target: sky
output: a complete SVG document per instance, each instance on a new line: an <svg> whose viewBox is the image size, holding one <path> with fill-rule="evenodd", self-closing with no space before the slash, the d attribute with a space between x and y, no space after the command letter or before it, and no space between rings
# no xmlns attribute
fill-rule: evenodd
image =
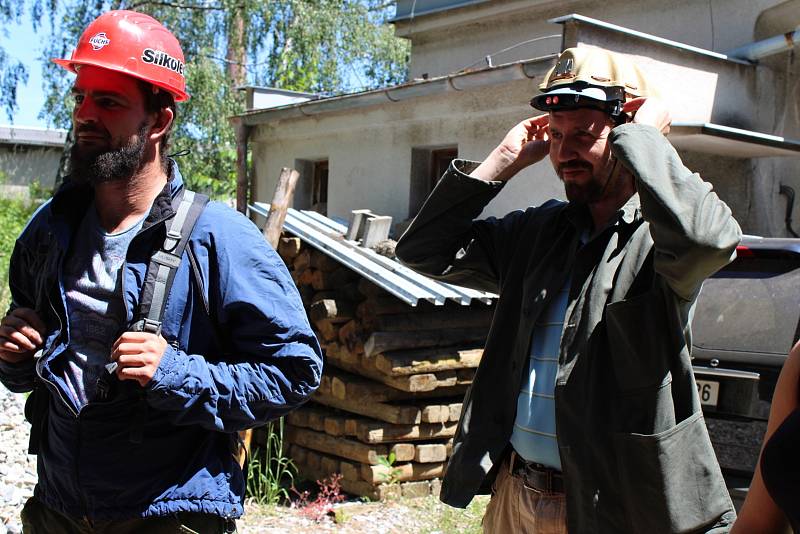
<svg viewBox="0 0 800 534"><path fill-rule="evenodd" d="M18 88L17 95L19 109L15 112L13 122L14 126L31 126L46 127L46 120L36 118L43 104L42 77L40 56L43 50L42 42L49 29L47 25L40 27L38 35L34 31L26 13L22 19L21 24L8 24L9 36L4 36L0 31L0 45L11 58L21 61L28 68L29 78L28 83ZM3 110L0 114L0 125L8 123L8 118Z"/></svg>

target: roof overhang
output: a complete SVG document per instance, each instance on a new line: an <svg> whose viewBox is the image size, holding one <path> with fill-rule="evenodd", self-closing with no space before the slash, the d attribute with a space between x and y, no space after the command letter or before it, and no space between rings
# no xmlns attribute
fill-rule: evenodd
<svg viewBox="0 0 800 534"><path fill-rule="evenodd" d="M551 54L546 56L495 66L461 72L425 80L418 80L395 86L369 91L342 95L262 110L256 110L233 117L240 120L247 126L253 126L281 119L317 116L321 114L345 111L412 99L470 90L485 86L496 85L514 81L532 79L543 76L555 63L557 54Z"/></svg>
<svg viewBox="0 0 800 534"><path fill-rule="evenodd" d="M0 145L33 146L48 148L62 148L66 142L67 134L66 130L30 127L0 126Z"/></svg>
<svg viewBox="0 0 800 534"><path fill-rule="evenodd" d="M800 140L788 139L783 137L710 123L673 123L668 137L672 145L680 149L728 157L745 158L774 157L800 157Z"/></svg>
<svg viewBox="0 0 800 534"><path fill-rule="evenodd" d="M396 4L396 9L395 16L388 22L395 22L414 19L413 18L471 5L485 3L490 0L398 0Z"/></svg>

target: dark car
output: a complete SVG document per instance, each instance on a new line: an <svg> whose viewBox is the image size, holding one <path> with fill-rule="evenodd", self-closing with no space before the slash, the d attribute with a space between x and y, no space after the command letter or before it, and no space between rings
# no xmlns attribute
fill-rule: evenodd
<svg viewBox="0 0 800 534"><path fill-rule="evenodd" d="M749 485L759 454L776 380L789 351L800 334L800 239L766 238L746 236L738 250L736 260L705 282L697 304L693 321L693 363L698 389L714 447L735 501L740 500Z"/></svg>

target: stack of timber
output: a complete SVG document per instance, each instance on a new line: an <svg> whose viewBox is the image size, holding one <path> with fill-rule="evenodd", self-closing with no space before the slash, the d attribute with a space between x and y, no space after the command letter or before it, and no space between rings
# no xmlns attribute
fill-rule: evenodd
<svg viewBox="0 0 800 534"><path fill-rule="evenodd" d="M310 402L287 416L285 436L291 458L303 476L318 480L339 472L343 489L349 493L379 499L392 495L415 496L437 494L450 452L465 393L479 364L494 307L478 301L467 307L451 301L438 306L424 301L412 307L298 238L284 235L277 250L289 269L326 356L321 386Z"/></svg>

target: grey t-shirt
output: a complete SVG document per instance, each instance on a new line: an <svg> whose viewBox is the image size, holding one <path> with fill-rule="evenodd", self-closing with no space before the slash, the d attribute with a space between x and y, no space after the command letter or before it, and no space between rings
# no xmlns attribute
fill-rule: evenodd
<svg viewBox="0 0 800 534"><path fill-rule="evenodd" d="M111 347L121 333L126 322L127 316L122 294L121 272L130 242L142 226L144 218L126 230L113 234L106 233L100 224L95 205L91 204L73 240L72 246L66 258L63 278L66 296L66 305L71 335L66 364L63 369L64 376L77 407L81 408L95 397L97 381L109 360Z"/></svg>

